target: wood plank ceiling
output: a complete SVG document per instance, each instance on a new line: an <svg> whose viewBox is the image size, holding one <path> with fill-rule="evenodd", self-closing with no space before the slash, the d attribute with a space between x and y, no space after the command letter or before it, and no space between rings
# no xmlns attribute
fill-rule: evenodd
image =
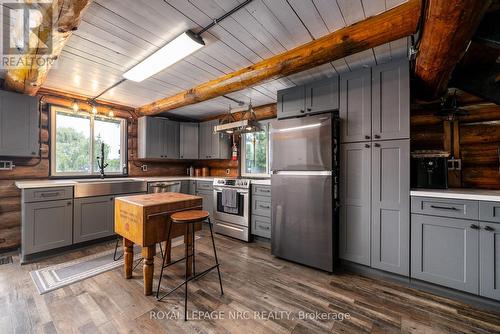
<svg viewBox="0 0 500 334"><path fill-rule="evenodd" d="M257 62L288 50L346 26L385 11L407 0L255 0L205 33L203 37L207 45L197 52L154 76L140 83L127 81L104 94L101 99L121 104L138 107ZM239 4L244 0L95 0L83 18L79 28L70 39L48 77L44 87L81 94L93 97L120 80L125 71L181 33L189 29L197 31ZM331 76L365 66L382 63L406 55L408 39L404 38L289 77L271 81L242 91L229 94L231 98L248 102L250 98L255 106L276 102L276 90ZM174 110L169 113L200 119L225 112L232 102L224 97L219 98Z"/></svg>

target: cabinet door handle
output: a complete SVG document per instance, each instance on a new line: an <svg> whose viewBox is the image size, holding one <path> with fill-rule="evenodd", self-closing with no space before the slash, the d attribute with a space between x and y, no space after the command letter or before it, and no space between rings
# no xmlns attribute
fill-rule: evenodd
<svg viewBox="0 0 500 334"><path fill-rule="evenodd" d="M481 228L479 226L475 224L471 224L470 227L471 228L477 230Z"/></svg>
<svg viewBox="0 0 500 334"><path fill-rule="evenodd" d="M365 144L365 148L370 148L370 145L369 144Z"/></svg>
<svg viewBox="0 0 500 334"><path fill-rule="evenodd" d="M43 193L39 196L46 198L44 197L55 197L59 195L59 192L54 192L50 193Z"/></svg>
<svg viewBox="0 0 500 334"><path fill-rule="evenodd" d="M115 199L112 197L110 197L110 201L113 201Z"/></svg>
<svg viewBox="0 0 500 334"><path fill-rule="evenodd" d="M300 111L301 113L305 113L305 110L301 109Z"/></svg>
<svg viewBox="0 0 500 334"><path fill-rule="evenodd" d="M308 110L309 112L313 110L311 108L307 108L307 112Z"/></svg>
<svg viewBox="0 0 500 334"><path fill-rule="evenodd" d="M259 205L261 208L268 209L270 208L270 206L264 205Z"/></svg>
<svg viewBox="0 0 500 334"><path fill-rule="evenodd" d="M380 139L381 137L381 136L377 134L373 136L377 139Z"/></svg>
<svg viewBox="0 0 500 334"><path fill-rule="evenodd" d="M371 137L367 135L366 134L365 139L367 139L367 140L371 138Z"/></svg>
<svg viewBox="0 0 500 334"><path fill-rule="evenodd" d="M455 211L458 210L454 207L448 207L440 206L432 205L430 207L435 209L450 210Z"/></svg>
<svg viewBox="0 0 500 334"><path fill-rule="evenodd" d="M492 232L496 230L492 227L490 226L489 226L485 226L485 228L484 229L489 232Z"/></svg>
<svg viewBox="0 0 500 334"><path fill-rule="evenodd" d="M69 201L67 202L67 206L69 206L73 204L71 203L73 202Z"/></svg>
<svg viewBox="0 0 500 334"><path fill-rule="evenodd" d="M374 146L376 147L380 147L382 146L378 143L375 143Z"/></svg>

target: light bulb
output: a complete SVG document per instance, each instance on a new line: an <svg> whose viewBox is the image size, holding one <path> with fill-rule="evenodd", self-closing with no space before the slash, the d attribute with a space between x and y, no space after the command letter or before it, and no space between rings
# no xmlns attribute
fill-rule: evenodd
<svg viewBox="0 0 500 334"><path fill-rule="evenodd" d="M76 101L74 101L72 107L72 108L75 113L79 111L79 107Z"/></svg>
<svg viewBox="0 0 500 334"><path fill-rule="evenodd" d="M108 116L110 117L114 117L114 113L111 109L111 112L110 110Z"/></svg>
<svg viewBox="0 0 500 334"><path fill-rule="evenodd" d="M92 114L96 115L98 112L97 108L95 107L97 106L92 106Z"/></svg>

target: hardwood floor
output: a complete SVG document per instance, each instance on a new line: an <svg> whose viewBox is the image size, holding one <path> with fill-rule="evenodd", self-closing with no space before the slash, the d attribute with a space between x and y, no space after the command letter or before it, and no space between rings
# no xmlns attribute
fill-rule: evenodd
<svg viewBox="0 0 500 334"><path fill-rule="evenodd" d="M331 275L275 258L271 255L267 245L262 243L247 244L217 235L216 241L220 259L225 293L221 298L216 271L189 285L189 315L193 320L183 321L183 288L159 303L154 297L145 297L143 293L141 268L135 269L133 279L125 281L120 268L43 295L39 295L28 272L39 267L63 262L111 248L113 243L108 242L48 259L35 264L20 266L18 257L14 257L14 263L0 266L0 333L207 333L428 333L500 333L500 314L488 313L458 302L394 284L351 274ZM209 239L202 230L203 237L197 241L197 271L211 264L212 254ZM181 278L184 268L183 263L167 269L164 289L174 286ZM159 274L160 258L155 258L155 288ZM180 255L183 250L182 246L174 248L173 259ZM341 321L333 318L343 312L351 316ZM242 319L229 319L237 315ZM315 314L325 318L313 318Z"/></svg>

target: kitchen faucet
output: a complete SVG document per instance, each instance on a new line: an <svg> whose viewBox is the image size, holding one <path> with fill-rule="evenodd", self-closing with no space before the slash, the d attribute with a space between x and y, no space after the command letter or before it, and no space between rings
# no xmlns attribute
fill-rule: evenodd
<svg viewBox="0 0 500 334"><path fill-rule="evenodd" d="M103 142L101 145L101 157L96 157L97 159L97 164L99 168L100 172L100 175L101 179L104 179L105 175L104 171L106 167L110 164L106 163L105 162L105 145Z"/></svg>

